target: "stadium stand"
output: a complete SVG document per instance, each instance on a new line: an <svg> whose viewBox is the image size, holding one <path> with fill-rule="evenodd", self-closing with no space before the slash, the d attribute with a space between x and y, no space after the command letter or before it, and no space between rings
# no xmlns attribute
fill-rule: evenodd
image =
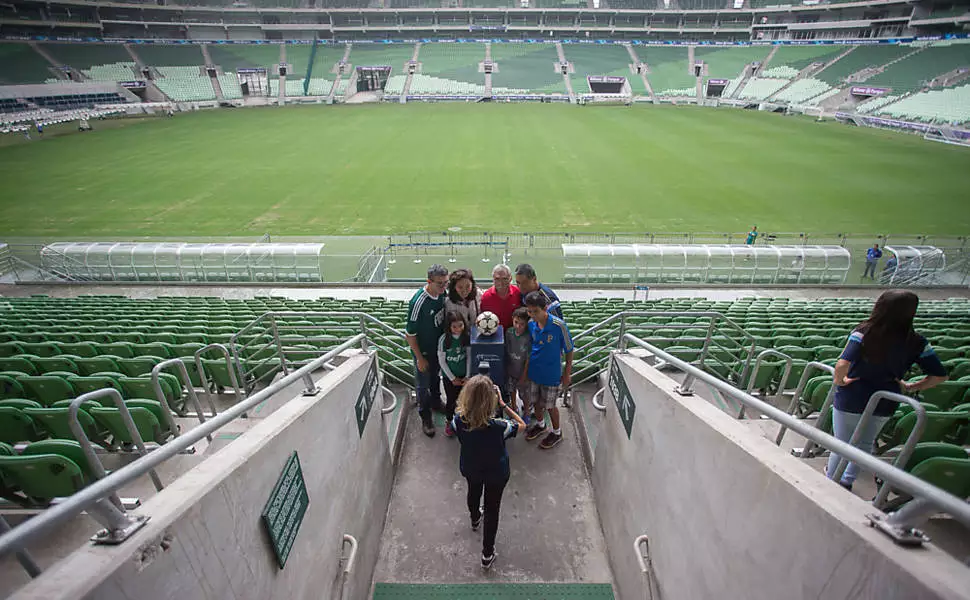
<svg viewBox="0 0 970 600"><path fill-rule="evenodd" d="M331 80L335 79L336 75L334 70L336 65L344 56L346 49L345 44L318 44L315 51L313 59L313 64L311 77L327 80ZM354 62L352 56L349 61Z"/></svg>
<svg viewBox="0 0 970 600"><path fill-rule="evenodd" d="M134 62L118 62L116 63L94 65L87 69L82 71L89 79L97 81L127 81L143 77L134 70L136 66Z"/></svg>
<svg viewBox="0 0 970 600"><path fill-rule="evenodd" d="M928 122L935 121L950 123L965 123L970 122L970 84L942 90L931 90L918 93L893 103L879 107L874 111L867 111L891 116L895 118Z"/></svg>
<svg viewBox="0 0 970 600"><path fill-rule="evenodd" d="M751 78L737 97L744 99L763 100L777 92L790 82L786 79L758 78Z"/></svg>
<svg viewBox="0 0 970 600"><path fill-rule="evenodd" d="M413 57L414 45L412 44L355 43L352 47L348 61L356 67L361 66L392 66L392 74L402 69L404 64ZM337 60L343 56L343 47L339 46L340 54ZM314 73L318 74L315 66Z"/></svg>
<svg viewBox="0 0 970 600"><path fill-rule="evenodd" d="M632 72L629 67L632 60L625 46L617 45L600 45L570 44L564 46L564 52L567 60L573 63L575 71L573 78L574 89L588 91L584 78L588 75L595 76L617 76L626 77L634 94L642 95L647 93L641 77Z"/></svg>
<svg viewBox="0 0 970 600"><path fill-rule="evenodd" d="M528 90L533 92L566 94L566 90L562 75L555 71L554 64L558 62L558 55L554 46L549 44L501 43L493 43L491 47L492 60L498 64L498 72L493 75L493 94L501 95L498 89Z"/></svg>
<svg viewBox="0 0 970 600"><path fill-rule="evenodd" d="M310 59L312 48L310 45L300 44L286 44L286 61L289 66L289 70L287 74L287 80L306 77L307 71L310 65ZM317 50L327 50L322 45Z"/></svg>
<svg viewBox="0 0 970 600"><path fill-rule="evenodd" d="M823 46L778 46L762 75L766 77L773 77L794 79L801 70L816 62L827 63L843 52L847 48L843 46Z"/></svg>
<svg viewBox="0 0 970 600"><path fill-rule="evenodd" d="M443 43L441 44L423 44L419 52L420 72L413 78L410 90L412 95L435 94L484 94L485 75L479 72L479 65L485 58L485 45L480 43Z"/></svg>
<svg viewBox="0 0 970 600"><path fill-rule="evenodd" d="M894 93L899 94L918 90L935 77L962 67L970 68L970 44L952 44L950 45L936 45L927 47L919 52L889 66L882 72L866 80L864 85L878 87L891 87Z"/></svg>
<svg viewBox="0 0 970 600"><path fill-rule="evenodd" d="M869 45L867 46L859 46L835 63L815 75L816 78L832 86L843 85L846 78L866 68L881 66L914 50L908 46L895 46Z"/></svg>
<svg viewBox="0 0 970 600"><path fill-rule="evenodd" d="M634 48L641 61L646 62L649 70L648 79L655 94L660 96L683 95L693 95L696 78L690 74L688 60L688 49L684 47L666 47L653 46ZM687 94L673 93L680 90L690 90Z"/></svg>
<svg viewBox="0 0 970 600"><path fill-rule="evenodd" d="M703 61L708 67L708 78L718 78L733 79L739 76L745 67L752 62L764 61L772 48L763 46L752 46L750 47L698 47L694 53L695 61Z"/></svg>
<svg viewBox="0 0 970 600"><path fill-rule="evenodd" d="M278 45L232 45L210 44L208 50L210 55L215 64L227 73L233 73L240 68L266 68L270 76L274 76L272 68L280 62L280 49Z"/></svg>
<svg viewBox="0 0 970 600"><path fill-rule="evenodd" d="M244 97L240 85L239 80L235 73L225 74L227 73L220 73L216 76L224 98L227 99L240 99Z"/></svg>
<svg viewBox="0 0 970 600"><path fill-rule="evenodd" d="M877 97L861 104L856 106L856 111L867 114L877 112L877 110L887 105L900 100L903 96L889 95Z"/></svg>
<svg viewBox="0 0 970 600"><path fill-rule="evenodd" d="M833 90L837 92L839 88L833 88L823 81L813 78L807 78L795 81L786 89L774 96L773 100L794 103L796 104L805 102L824 94L830 94Z"/></svg>
<svg viewBox="0 0 970 600"><path fill-rule="evenodd" d="M202 75L200 67L177 66L155 67L162 76L155 80L155 85L175 102L206 101L214 100L216 96L210 78L206 75Z"/></svg>
<svg viewBox="0 0 970 600"><path fill-rule="evenodd" d="M134 49L137 55L146 66L157 67L186 66L200 66L205 64L205 59L200 46L196 44L177 44L173 45L157 44L137 45Z"/></svg>
<svg viewBox="0 0 970 600"><path fill-rule="evenodd" d="M0 85L39 83L44 83L52 74L50 70L51 65L28 45L21 43L6 43L0 43Z"/></svg>
<svg viewBox="0 0 970 600"><path fill-rule="evenodd" d="M41 47L61 65L67 65L87 73L89 69L121 63L131 63L131 57L120 44L78 43L44 43ZM127 76L128 80L132 78L132 74Z"/></svg>

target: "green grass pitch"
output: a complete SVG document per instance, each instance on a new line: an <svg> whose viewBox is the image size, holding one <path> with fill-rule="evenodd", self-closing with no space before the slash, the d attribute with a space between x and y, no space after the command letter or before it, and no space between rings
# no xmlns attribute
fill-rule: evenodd
<svg viewBox="0 0 970 600"><path fill-rule="evenodd" d="M754 222L764 231L963 235L970 229L970 151L900 134L749 111L687 107L587 107L528 104L414 104L330 107L318 106L213 111L100 128L94 132L0 146L0 235L18 237L118 239L127 236L177 236L388 234L449 228L526 231L746 231Z"/></svg>

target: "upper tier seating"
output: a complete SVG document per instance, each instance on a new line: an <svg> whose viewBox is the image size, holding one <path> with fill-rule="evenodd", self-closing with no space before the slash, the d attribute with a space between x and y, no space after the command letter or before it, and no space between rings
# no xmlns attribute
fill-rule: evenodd
<svg viewBox="0 0 970 600"><path fill-rule="evenodd" d="M190 66L200 66L206 63L199 44L183 44L171 45L153 44L151 45L138 45L134 47L134 51L145 65L153 67Z"/></svg>
<svg viewBox="0 0 970 600"><path fill-rule="evenodd" d="M479 65L485 58L485 45L480 43L442 43L438 44L422 44L418 57L421 64L420 76L413 77L410 93L415 95L430 94L467 94L480 95L484 94L485 73L479 72ZM448 88L453 91L441 91Z"/></svg>
<svg viewBox="0 0 970 600"><path fill-rule="evenodd" d="M567 94L562 75L555 70L555 63L558 63L558 55L555 46L551 44L505 43L492 43L491 48L491 56L493 61L498 64L498 72L492 75L493 94L500 95L497 89L502 88L552 94ZM484 50L480 59L484 61Z"/></svg>
<svg viewBox="0 0 970 600"><path fill-rule="evenodd" d="M693 95L696 82L696 78L691 74L688 62L688 49L684 47L667 47L655 46L645 47L641 46L634 49L641 61L648 64L648 79L655 94L659 96L684 95L671 93L676 90L690 90L690 95Z"/></svg>
<svg viewBox="0 0 970 600"><path fill-rule="evenodd" d="M50 70L51 65L29 45L22 43L0 42L0 85L43 83L52 75Z"/></svg>
<svg viewBox="0 0 970 600"><path fill-rule="evenodd" d="M866 80L864 85L876 87L890 87L896 95L918 90L935 77L964 67L970 68L970 44L953 44L942 46L934 46L928 47L888 67L882 72Z"/></svg>
<svg viewBox="0 0 970 600"><path fill-rule="evenodd" d="M742 72L745 66L754 62L764 61L772 49L765 46L753 46L749 47L697 47L694 53L695 61L703 61L708 65L708 78L719 78L732 79L738 77Z"/></svg>
<svg viewBox="0 0 970 600"><path fill-rule="evenodd" d="M266 68L268 76L275 76L273 67L280 63L280 45L228 45L212 44L207 48L214 63L226 73L235 73L238 68Z"/></svg>
<svg viewBox="0 0 970 600"><path fill-rule="evenodd" d="M116 63L131 63L132 59L122 45L118 44L84 43L43 43L42 48L61 64L70 66L81 71L100 65L108 65Z"/></svg>
<svg viewBox="0 0 970 600"><path fill-rule="evenodd" d="M576 91L589 91L585 76L609 76L626 77L635 95L643 95L647 93L641 77L635 74L630 68L632 60L626 48L622 45L576 44L564 45L564 52L567 60L573 63L575 72L572 76L573 86Z"/></svg>
<svg viewBox="0 0 970 600"><path fill-rule="evenodd" d="M872 68L881 66L910 52L915 49L907 46L885 45L857 46L844 57L815 75L815 77L833 86L843 85L846 78L866 68Z"/></svg>
<svg viewBox="0 0 970 600"><path fill-rule="evenodd" d="M778 46L768 65L768 69L762 74L767 77L781 77L785 74L790 75L789 79L794 78L803 69L814 63L826 63L834 59L845 50L847 46Z"/></svg>

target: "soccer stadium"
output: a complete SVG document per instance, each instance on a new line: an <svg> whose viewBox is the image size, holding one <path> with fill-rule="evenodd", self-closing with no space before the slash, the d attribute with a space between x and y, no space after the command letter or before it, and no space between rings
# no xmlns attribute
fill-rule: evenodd
<svg viewBox="0 0 970 600"><path fill-rule="evenodd" d="M15 600L370 599L957 600L970 594L970 2L945 0L5 0L0 3L0 597Z"/></svg>

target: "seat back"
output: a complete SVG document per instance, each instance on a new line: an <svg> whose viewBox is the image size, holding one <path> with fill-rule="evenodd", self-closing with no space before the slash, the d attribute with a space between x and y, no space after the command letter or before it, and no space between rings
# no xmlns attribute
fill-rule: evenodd
<svg viewBox="0 0 970 600"><path fill-rule="evenodd" d="M11 444L38 440L44 437L38 431L32 419L18 408L10 406L0 406L0 442Z"/></svg>
<svg viewBox="0 0 970 600"><path fill-rule="evenodd" d="M11 398L23 398L24 392L22 385L13 377L5 375L0 375L0 399Z"/></svg>
<svg viewBox="0 0 970 600"><path fill-rule="evenodd" d="M67 457L56 454L41 454L24 456L0 456L0 477L8 487L18 490L29 498L44 501L60 497L68 497L84 487L84 474L80 466Z"/></svg>
<svg viewBox="0 0 970 600"><path fill-rule="evenodd" d="M35 400L46 406L51 406L54 402L75 397L75 391L68 381L60 377L48 375L43 375L39 376L30 376L21 378L17 381L23 386L25 395L27 398Z"/></svg>
<svg viewBox="0 0 970 600"><path fill-rule="evenodd" d="M133 439L125 424L119 408L92 408L91 412L94 419L109 431L116 442L133 443ZM130 407L129 412L143 441L150 442L163 443L161 436L161 427L156 417L147 408L139 407Z"/></svg>

